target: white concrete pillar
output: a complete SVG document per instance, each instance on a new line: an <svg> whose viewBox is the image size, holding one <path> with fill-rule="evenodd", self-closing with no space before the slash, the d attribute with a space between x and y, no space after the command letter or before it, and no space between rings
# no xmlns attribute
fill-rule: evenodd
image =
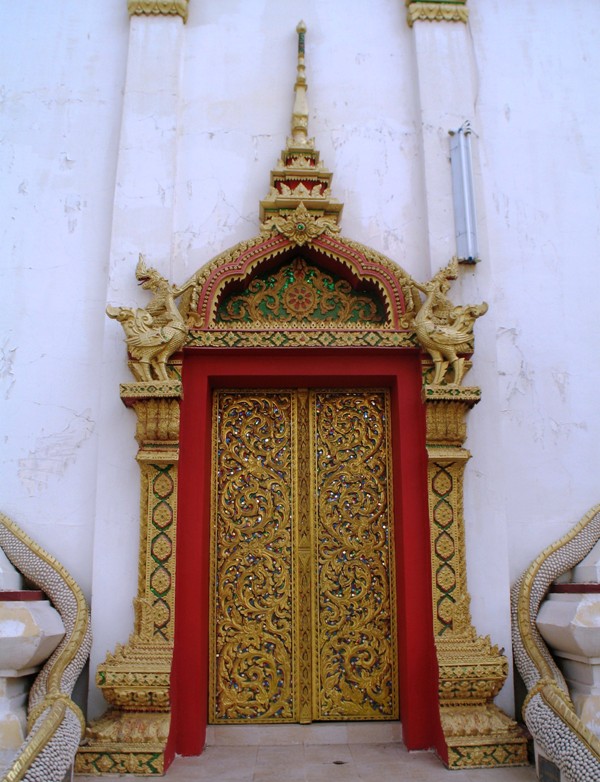
<svg viewBox="0 0 600 782"><path fill-rule="evenodd" d="M425 194L429 263L431 276L456 254L456 243L450 157L450 131L457 131L467 120L470 124L479 252L482 262L475 265L461 265L459 279L451 286L450 299L457 304L476 304L494 297L494 272L487 240L479 150L478 86L475 62L466 2L455 4L413 1L408 5L407 16L412 32L420 118L421 154ZM465 471L464 510L468 582L473 623L479 635L490 635L493 642L502 648L510 662L512 646L509 609L510 593L507 528L503 499L503 469L490 444L501 440L499 411L501 407L497 382L496 316L492 308L476 325L473 367L462 384L482 387L482 402L469 414L467 447L473 455ZM508 714L514 715L512 666L505 686L495 701Z"/></svg>
<svg viewBox="0 0 600 782"><path fill-rule="evenodd" d="M106 302L98 302L99 308L111 304L145 306L149 296L136 287L135 268L139 253L144 254L148 265L157 268L165 277L171 277L172 246L177 162L179 109L185 29L182 15L133 15L130 21L130 35L116 180ZM107 706L94 684L95 668L118 643L125 643L133 628L132 601L137 591L139 531L139 470L135 460L135 416L124 407L119 397L119 383L131 381L121 326L107 318L104 331L101 417L97 424L100 433L94 546L93 599L92 623L95 642L91 652L89 718L96 717Z"/></svg>
<svg viewBox="0 0 600 782"><path fill-rule="evenodd" d="M476 88L471 46L466 24L459 21L428 21L419 17L413 21L413 38L416 66L421 127L422 158L426 191L429 250L432 274L444 265L456 253L452 193L449 159L449 131L455 131L467 120L471 121L475 137L477 133L475 105Z"/></svg>

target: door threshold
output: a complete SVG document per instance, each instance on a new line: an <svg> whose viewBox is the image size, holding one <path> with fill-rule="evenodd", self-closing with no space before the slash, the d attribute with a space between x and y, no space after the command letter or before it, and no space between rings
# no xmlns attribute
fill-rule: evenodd
<svg viewBox="0 0 600 782"><path fill-rule="evenodd" d="M267 746L331 744L359 744L402 743L401 723L397 721L357 721L355 722L335 722L303 724L217 725L207 725L206 746Z"/></svg>

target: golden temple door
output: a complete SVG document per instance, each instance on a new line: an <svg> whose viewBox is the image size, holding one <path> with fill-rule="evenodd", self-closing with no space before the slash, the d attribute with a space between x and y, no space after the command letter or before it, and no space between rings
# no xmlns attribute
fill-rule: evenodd
<svg viewBox="0 0 600 782"><path fill-rule="evenodd" d="M389 396L387 390L356 389L215 391L213 401L213 469L211 563L210 722L221 723L398 719L398 710L390 414Z"/></svg>

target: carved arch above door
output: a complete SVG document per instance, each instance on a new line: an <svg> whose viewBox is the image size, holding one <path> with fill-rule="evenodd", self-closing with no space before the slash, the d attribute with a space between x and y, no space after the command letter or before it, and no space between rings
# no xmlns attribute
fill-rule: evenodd
<svg viewBox="0 0 600 782"><path fill-rule="evenodd" d="M314 346L418 347L414 328L414 317L421 301L413 279L398 266L381 254L358 243L335 236L326 223L319 225L319 218L303 215L299 207L290 216L290 222L302 224L307 231L313 225L318 232L306 242L299 244L293 235L287 236L275 228L247 241L242 242L216 258L189 281L191 285L181 305L190 327L189 346L224 347ZM316 299L323 299L329 292L328 312L315 308L302 311L298 305L291 309L282 298L278 311L247 310L246 317L227 317L223 309L225 300L230 300L243 291L247 301L253 296L258 300L262 287L267 295L271 289L273 298L284 295L294 283L300 283L292 268L296 259L301 259L307 269L297 271L304 280L304 289L311 291ZM372 301L374 313L354 311L354 315L342 316L340 311L353 299L357 305L360 298ZM232 345L231 331L239 332L239 339ZM280 335L275 341L272 335L276 330Z"/></svg>

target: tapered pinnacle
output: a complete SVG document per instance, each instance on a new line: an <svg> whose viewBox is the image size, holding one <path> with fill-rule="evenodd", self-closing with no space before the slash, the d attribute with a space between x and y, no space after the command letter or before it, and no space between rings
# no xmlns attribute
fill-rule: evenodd
<svg viewBox="0 0 600 782"><path fill-rule="evenodd" d="M302 146L306 146L308 142L308 105L306 95L307 89L305 65L305 36L307 28L304 22L300 21L297 26L296 30L298 34L298 50L297 75L294 89L295 91L295 98L292 119L292 141L294 145Z"/></svg>

